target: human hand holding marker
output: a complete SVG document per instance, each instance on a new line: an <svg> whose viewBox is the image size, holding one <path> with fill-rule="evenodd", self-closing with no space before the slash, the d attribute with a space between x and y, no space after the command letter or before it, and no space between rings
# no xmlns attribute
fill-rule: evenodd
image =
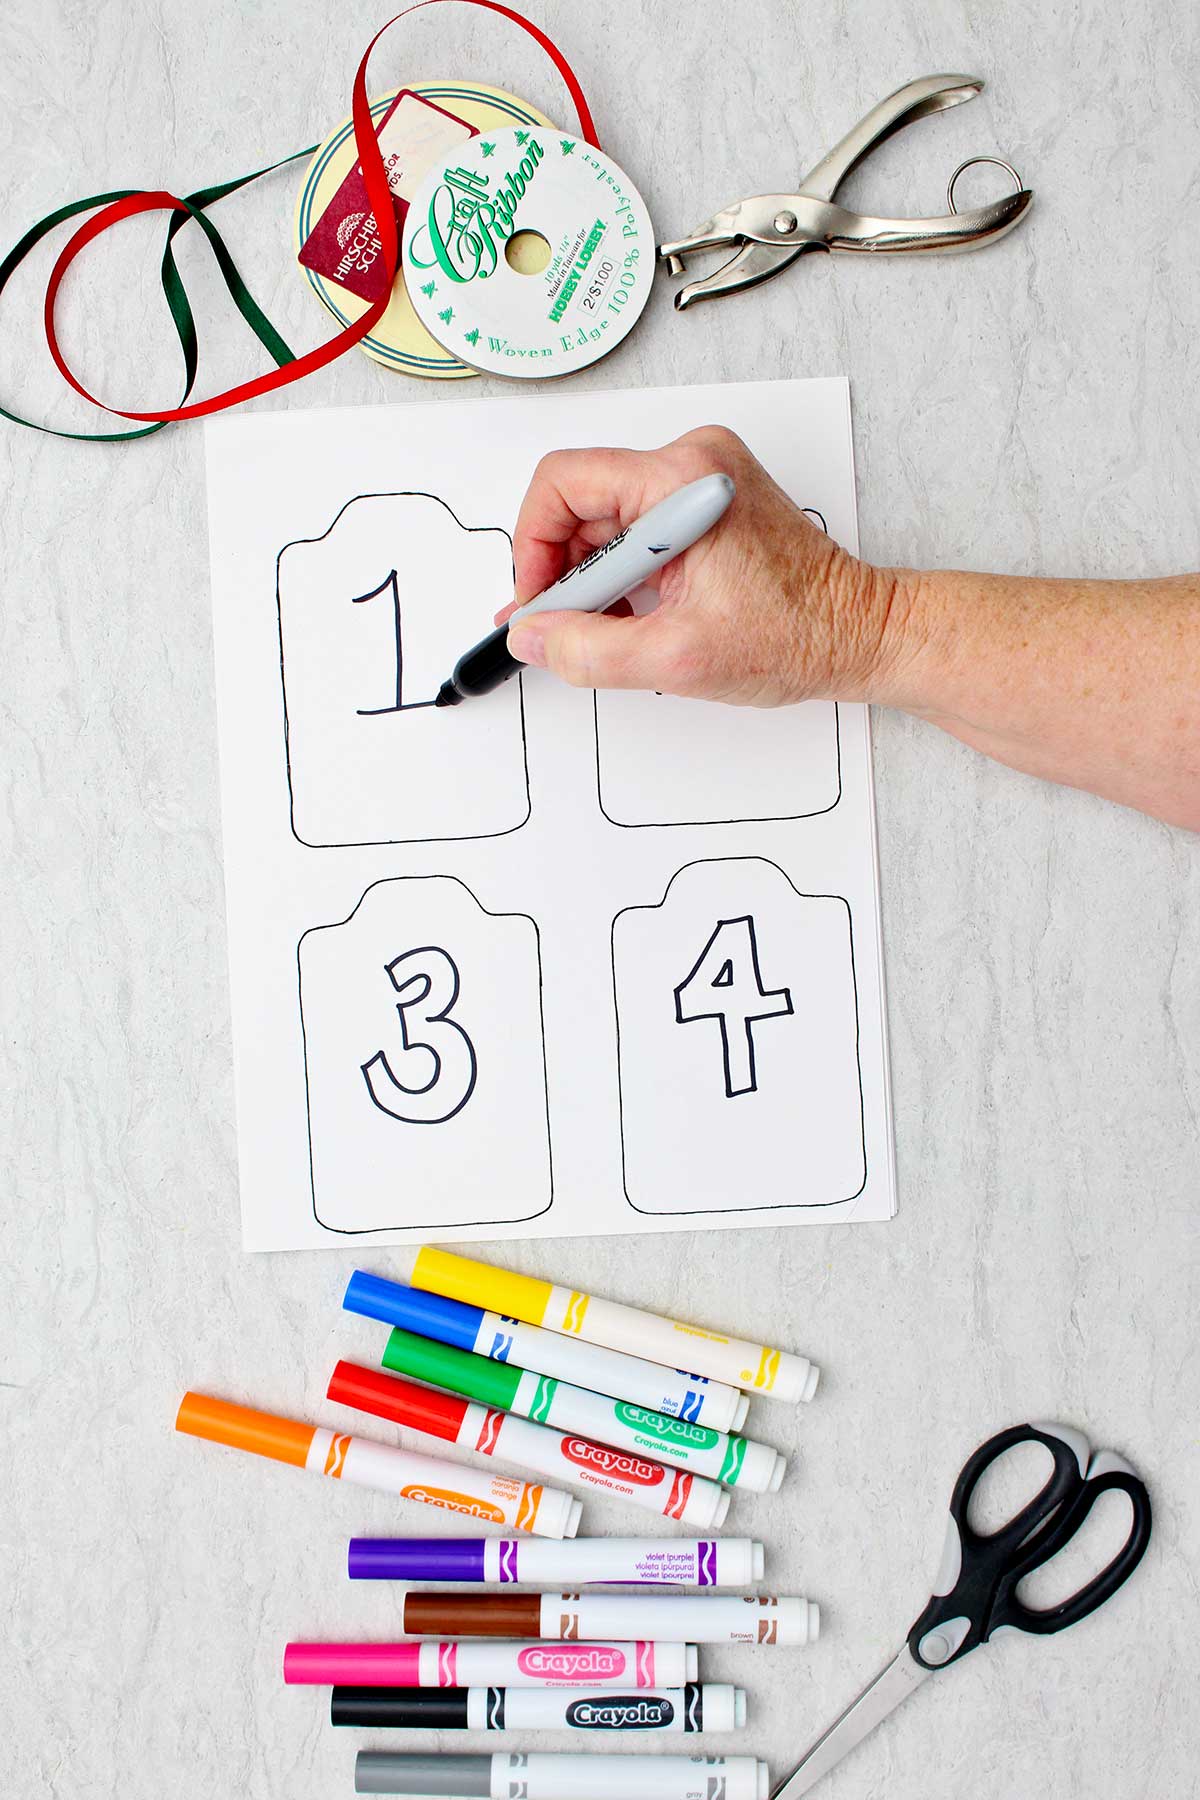
<svg viewBox="0 0 1200 1800"><path fill-rule="evenodd" d="M565 570L519 609L523 618L547 613L598 614L654 579L660 569L701 540L727 510L734 496L734 480L725 472L712 472L668 491L646 510ZM458 705L462 700L488 693L519 670L521 664L510 652L508 631L500 627L460 657L450 678L443 683L434 703L440 707Z"/></svg>
<svg viewBox="0 0 1200 1800"><path fill-rule="evenodd" d="M883 634L886 606L878 573L840 549L778 486L735 433L715 426L698 429L657 450L599 449L552 453L538 464L518 517L513 541L517 599L496 617L509 625L508 649L520 661L547 668L574 686L643 689L745 705L773 706L830 692L841 698L863 698ZM679 486L717 473L731 478L737 496L715 527L646 579L660 593L657 608L638 617L588 616L549 611L554 581ZM535 613L527 610L530 594L539 595Z"/></svg>
<svg viewBox="0 0 1200 1800"><path fill-rule="evenodd" d="M580 687L631 688L766 708L817 698L890 705L930 721L984 754L1039 777L1082 788L1200 831L1200 573L1149 580L1057 579L873 566L841 549L778 487L735 433L712 425L653 451L602 448L555 452L538 463L513 536L517 599L496 617L510 622L508 650ZM679 484L717 471L736 483L737 497L717 527L660 571L658 608L640 617L588 617L556 611L519 616L521 605Z"/></svg>

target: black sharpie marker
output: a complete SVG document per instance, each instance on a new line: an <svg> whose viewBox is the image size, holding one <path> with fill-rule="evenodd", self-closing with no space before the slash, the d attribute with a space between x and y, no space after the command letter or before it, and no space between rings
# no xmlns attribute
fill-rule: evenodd
<svg viewBox="0 0 1200 1800"><path fill-rule="evenodd" d="M561 610L601 612L645 582L658 569L702 538L725 513L735 494L735 483L725 474L713 474L687 484L651 508L642 517L570 570L459 659L451 677L441 686L435 704L440 707L458 705L462 700L489 692L523 667L507 649L508 627L528 615Z"/></svg>

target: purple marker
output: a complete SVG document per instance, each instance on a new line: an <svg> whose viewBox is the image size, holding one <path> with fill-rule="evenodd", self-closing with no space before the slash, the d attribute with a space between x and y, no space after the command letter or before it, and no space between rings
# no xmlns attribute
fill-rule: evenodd
<svg viewBox="0 0 1200 1800"><path fill-rule="evenodd" d="M742 1586L764 1577L764 1544L747 1539L729 1538L707 1539L579 1538L566 1542L508 1540L495 1538L352 1538L348 1548L348 1572L351 1579L481 1583L549 1583L572 1588L605 1583L695 1587Z"/></svg>

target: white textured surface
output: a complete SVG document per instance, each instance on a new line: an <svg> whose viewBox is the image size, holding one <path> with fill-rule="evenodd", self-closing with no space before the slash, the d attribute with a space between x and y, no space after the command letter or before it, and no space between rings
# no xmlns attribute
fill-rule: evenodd
<svg viewBox="0 0 1200 1800"><path fill-rule="evenodd" d="M315 1408L336 1353L370 1355L377 1334L337 1311L349 1253L249 1259L238 1252L200 432L185 427L122 449L77 445L3 429L3 1116L6 1243L0 1491L6 1611L0 1787L17 1796L348 1795L355 1733L330 1733L321 1694L279 1685L286 1637L384 1633L389 1596L344 1584L344 1536L394 1524L388 1504L172 1437L173 1408L188 1383L300 1412ZM751 1425L794 1457L783 1496L735 1503L729 1528L767 1538L770 1584L820 1598L826 1627L814 1651L710 1654L707 1673L749 1686L752 1725L739 1744L785 1766L899 1644L937 1564L944 1499L964 1454L995 1427L1030 1415L1068 1418L1132 1456L1152 1478L1158 1517L1150 1560L1114 1606L1059 1640L1006 1639L924 1690L819 1793L918 1800L1180 1796L1196 1792L1200 1537L1196 1257L1200 855L1194 838L994 768L925 727L882 715L876 747L902 1214L891 1226L643 1241L552 1243L521 1259L529 1269L794 1345L826 1366L820 1398L800 1416L758 1407ZM604 137L670 235L740 194L784 186L874 100L914 73L960 67L991 78L982 100L893 139L847 190L879 211L937 210L946 172L975 149L1010 154L1040 194L1031 222L994 251L942 262L813 259L753 294L674 316L665 281L628 345L579 380L595 386L850 372L854 386L863 546L877 558L1117 575L1200 565L1195 192L1200 35L1194 13L1159 0L1128 10L1030 0L991 4L586 4L541 0L536 11L577 61ZM67 197L132 181L188 189L311 141L346 110L352 66L383 9L348 4L13 3L0 20L4 241ZM499 81L563 116L556 78L502 23L446 6L397 29L377 81L454 72ZM114 315L84 304L115 260L100 252L69 297L67 342L113 397L172 397L178 380L153 278L124 305L128 353L107 353ZM257 294L294 344L325 328L287 263L290 177L224 206L230 241ZM0 392L73 419L34 346L32 277L4 298ZM235 377L253 350L189 244L182 247L217 376ZM393 397L388 375L352 356L277 403L301 407ZM157 227L122 231L153 267ZM637 1528L638 1517L595 1508L591 1523Z"/></svg>

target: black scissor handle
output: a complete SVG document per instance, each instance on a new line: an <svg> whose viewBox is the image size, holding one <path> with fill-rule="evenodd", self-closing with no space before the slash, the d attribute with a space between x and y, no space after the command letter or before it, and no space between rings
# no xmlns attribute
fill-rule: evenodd
<svg viewBox="0 0 1200 1800"><path fill-rule="evenodd" d="M1126 1580L1141 1559L1150 1536L1150 1503L1144 1485L1129 1466L1107 1451L1092 1459L1088 1441L1070 1426L1025 1424L1007 1429L986 1442L967 1461L952 1492L946 1542L933 1597L909 1633L908 1644L913 1657L923 1668L940 1668L968 1653L1004 1625L1041 1634L1063 1629L1096 1608ZM1082 1526L1100 1494L1117 1487L1128 1493L1135 1511L1128 1543L1102 1572L1063 1605L1039 1611L1024 1606L1014 1594L1018 1581L1055 1555ZM1042 1489L996 1532L982 1534L968 1523L969 1506L983 1474L1007 1451L1023 1443L1038 1443L1050 1451L1054 1466Z"/></svg>
<svg viewBox="0 0 1200 1800"><path fill-rule="evenodd" d="M962 1540L964 1564L968 1557L980 1557L997 1569L1011 1558L1020 1547L1076 1493L1085 1474L1091 1452L1085 1436L1070 1427L1025 1424L1011 1427L990 1439L970 1456L956 1483L948 1509ZM1025 1443L1038 1443L1050 1451L1054 1465L1043 1487L1013 1517L993 1533L977 1533L969 1523L970 1506L982 1477L1011 1449Z"/></svg>
<svg viewBox="0 0 1200 1800"><path fill-rule="evenodd" d="M1088 1616L1116 1592L1135 1570L1148 1548L1152 1526L1152 1507L1146 1486L1133 1468L1114 1453L1105 1451L1094 1456L1081 1489L1060 1514L1047 1522L1003 1581L994 1606L992 1630L1008 1625L1029 1633L1043 1635L1056 1633ZM1016 1589L1022 1579L1047 1562L1079 1532L1102 1493L1120 1491L1130 1499L1132 1511L1130 1530L1124 1545L1101 1571L1068 1599L1045 1609L1031 1608L1018 1598Z"/></svg>

